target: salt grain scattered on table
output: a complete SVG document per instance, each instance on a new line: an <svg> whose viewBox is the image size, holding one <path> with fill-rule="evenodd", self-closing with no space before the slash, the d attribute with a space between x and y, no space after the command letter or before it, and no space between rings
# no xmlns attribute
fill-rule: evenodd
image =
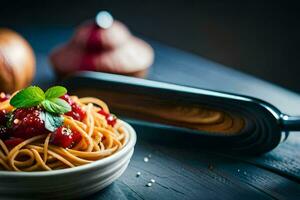
<svg viewBox="0 0 300 200"><path fill-rule="evenodd" d="M153 179L151 179L150 182L155 183L155 180Z"/></svg>
<svg viewBox="0 0 300 200"><path fill-rule="evenodd" d="M150 158L153 156L150 154L147 156Z"/></svg>
<svg viewBox="0 0 300 200"><path fill-rule="evenodd" d="M148 162L149 161L148 157L144 157L144 162Z"/></svg>
<svg viewBox="0 0 300 200"><path fill-rule="evenodd" d="M248 174L246 173L248 172L244 171L244 175Z"/></svg>
<svg viewBox="0 0 300 200"><path fill-rule="evenodd" d="M152 186L152 182L151 184L150 182L146 184L147 187L151 187Z"/></svg>
<svg viewBox="0 0 300 200"><path fill-rule="evenodd" d="M141 172L137 172L136 176L139 177L141 174Z"/></svg>
<svg viewBox="0 0 300 200"><path fill-rule="evenodd" d="M238 169L237 172L240 172L240 169Z"/></svg>

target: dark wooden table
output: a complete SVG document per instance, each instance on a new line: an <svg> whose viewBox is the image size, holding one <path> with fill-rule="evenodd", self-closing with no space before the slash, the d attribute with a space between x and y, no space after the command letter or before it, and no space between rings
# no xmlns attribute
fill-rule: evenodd
<svg viewBox="0 0 300 200"><path fill-rule="evenodd" d="M242 155L230 155L219 152L209 152L196 146L179 146L176 142L165 144L147 139L154 133L143 129L138 131L138 140L135 152L131 162L127 170L117 181L107 188L88 198L91 199L209 199L300 199L300 134L295 132L290 134L287 140L272 151L264 155L253 157ZM156 56L155 62L149 74L150 79L218 90L222 90L250 95L254 92L256 96L273 102L282 110L294 114L300 113L300 99L298 95L254 78L199 57L171 48L156 42L150 41L155 50ZM39 28L33 27L18 30L29 40L35 51L37 58L37 74L34 83L46 87L54 83L55 77L48 62L47 55L53 47L69 38L72 33L72 29L62 28ZM157 180L151 187L145 187L151 178ZM236 84L244 84L246 89L235 90ZM150 162L144 162L143 158L151 154ZM135 177L138 171L142 173L140 177ZM247 84L247 79L251 79L251 84Z"/></svg>

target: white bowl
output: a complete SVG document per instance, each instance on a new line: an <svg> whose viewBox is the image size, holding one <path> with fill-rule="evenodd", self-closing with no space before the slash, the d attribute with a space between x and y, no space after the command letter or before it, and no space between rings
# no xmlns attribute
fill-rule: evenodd
<svg viewBox="0 0 300 200"><path fill-rule="evenodd" d="M134 146L136 142L136 134L133 128L128 123L123 122L129 133L129 139L122 149L110 156L89 164L67 169L37 172L22 172L0 171L0 198L3 199L61 199L72 199L86 196L96 192L107 186L120 177L127 167L134 150Z"/></svg>

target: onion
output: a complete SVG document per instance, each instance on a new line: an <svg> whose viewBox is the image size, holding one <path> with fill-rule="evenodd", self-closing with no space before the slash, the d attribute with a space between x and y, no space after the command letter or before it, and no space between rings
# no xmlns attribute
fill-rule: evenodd
<svg viewBox="0 0 300 200"><path fill-rule="evenodd" d="M79 48L73 43L69 43L62 46L56 50L52 53L50 58L57 74L61 76L67 75L72 73L76 71L87 70L94 71L98 71L110 73L122 74L132 76L143 77L146 73L145 69L147 69L152 63L153 59L153 55L152 48L148 44L137 38L131 37L126 43L122 45L117 48L114 48L108 51L102 51L99 53L88 52L81 48Z"/></svg>
<svg viewBox="0 0 300 200"><path fill-rule="evenodd" d="M7 93L11 93L15 91L23 88L27 86L32 82L35 72L35 57L32 49L28 42L21 36L17 33L9 29L4 28L0 28L0 90Z"/></svg>
<svg viewBox="0 0 300 200"><path fill-rule="evenodd" d="M149 44L131 34L125 25L117 20L112 22L110 26L104 28L92 21L89 21L84 23L78 27L70 41L55 49L51 52L50 59L56 73L61 77L71 74L77 71L87 70L92 71L98 71L110 73L122 74L131 76L144 77L146 74L148 69L153 62L154 56L153 50Z"/></svg>
<svg viewBox="0 0 300 200"><path fill-rule="evenodd" d="M99 27L98 25L91 21L86 22L79 26L77 30L76 30L71 42L75 44L81 48L96 50L107 50L116 48L127 42L127 41L131 36L131 34L125 25L120 22L115 20L111 26L109 28L105 29Z"/></svg>

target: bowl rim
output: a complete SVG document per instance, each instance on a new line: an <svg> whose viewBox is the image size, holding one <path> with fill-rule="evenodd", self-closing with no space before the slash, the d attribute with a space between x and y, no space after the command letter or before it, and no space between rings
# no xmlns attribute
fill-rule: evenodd
<svg viewBox="0 0 300 200"><path fill-rule="evenodd" d="M57 175L74 173L87 171L100 166L107 165L118 160L122 158L125 154L130 153L130 150L133 149L136 143L137 138L136 133L132 126L126 122L122 120L120 120L128 130L129 136L129 138L127 142L123 147L123 148L118 151L110 156L104 158L84 165L78 166L71 168L62 169L47 171L26 172L8 171L0 171L0 178L3 177L33 177L50 176Z"/></svg>

